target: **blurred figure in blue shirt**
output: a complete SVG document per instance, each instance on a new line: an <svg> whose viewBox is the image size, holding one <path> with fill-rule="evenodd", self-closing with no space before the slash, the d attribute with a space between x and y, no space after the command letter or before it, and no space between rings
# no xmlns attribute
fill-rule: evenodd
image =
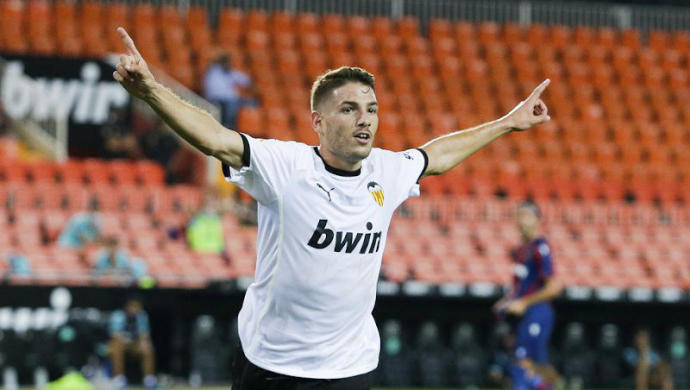
<svg viewBox="0 0 690 390"><path fill-rule="evenodd" d="M117 237L109 237L104 239L105 247L99 250L96 255L96 260L94 266L94 275L98 277L108 274L112 274L132 277L137 280L141 279L142 277L146 276L147 268L143 259L130 257L126 250L119 248Z"/></svg>
<svg viewBox="0 0 690 390"><path fill-rule="evenodd" d="M88 244L96 242L100 237L100 215L97 210L97 206L92 205L89 211L80 212L72 216L63 230L60 234L57 240L58 245L66 248L75 249L82 249Z"/></svg>
<svg viewBox="0 0 690 390"><path fill-rule="evenodd" d="M252 98L242 97L240 92L242 88L252 89L252 85L251 78L246 74L240 71L232 69L231 60L230 56L226 53L220 53L210 65L204 77L203 84L204 95L206 99L213 103L221 106L222 112L222 116L221 121L223 125L231 129L236 129L237 112L244 106L256 106L256 101Z"/></svg>
<svg viewBox="0 0 690 390"><path fill-rule="evenodd" d="M109 329L110 335L109 350L115 383L118 388L126 388L127 382L124 371L126 355L133 355L140 359L144 376L144 386L148 388L154 388L158 385L154 374L155 356L154 348L151 341L149 320L140 299L136 297L131 297L127 301L123 310L117 310L112 313L109 322Z"/></svg>
<svg viewBox="0 0 690 390"><path fill-rule="evenodd" d="M669 390L673 389L673 381L668 364L663 360L658 352L653 349L648 330L643 328L635 333L635 348L626 348L623 353L625 362L634 369L635 379L635 389L640 390L647 389L651 387L658 387L663 390Z"/></svg>
<svg viewBox="0 0 690 390"><path fill-rule="evenodd" d="M31 276L31 271L32 273L29 258L25 255L15 251L8 252L7 259L8 264L7 275Z"/></svg>

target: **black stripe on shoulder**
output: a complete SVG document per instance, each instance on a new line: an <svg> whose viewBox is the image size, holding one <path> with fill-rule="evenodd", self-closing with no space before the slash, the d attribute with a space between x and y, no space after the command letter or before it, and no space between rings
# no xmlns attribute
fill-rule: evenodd
<svg viewBox="0 0 690 390"><path fill-rule="evenodd" d="M242 166L249 167L250 163L251 152L248 141L246 137L243 133L239 133L242 140L243 146L242 162ZM230 168L226 163L222 163L222 172L224 176L229 180L231 176Z"/></svg>
<svg viewBox="0 0 690 390"><path fill-rule="evenodd" d="M250 148L249 143L245 134L241 133L239 133L242 139L243 145L242 165L248 167L249 167L251 159L251 152Z"/></svg>
<svg viewBox="0 0 690 390"><path fill-rule="evenodd" d="M422 170L421 171L417 180L418 183L420 179L421 179L425 172L428 166L428 162L429 162L427 153L421 148L417 148L418 151L423 155L424 161L424 165Z"/></svg>

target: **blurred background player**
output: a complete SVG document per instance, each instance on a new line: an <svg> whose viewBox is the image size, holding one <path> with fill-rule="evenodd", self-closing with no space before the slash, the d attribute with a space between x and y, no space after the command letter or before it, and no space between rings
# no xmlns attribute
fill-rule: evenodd
<svg viewBox="0 0 690 390"><path fill-rule="evenodd" d="M652 346L650 339L649 331L645 328L639 328L634 335L634 347L628 348L624 351L624 360L634 372L634 385L636 390L645 390L652 386L665 390L669 390L673 389L673 382L668 363L663 360L661 356Z"/></svg>
<svg viewBox="0 0 690 390"><path fill-rule="evenodd" d="M157 380L154 374L155 370L154 349L150 336L150 328L148 316L144 310L141 299L137 297L132 297L127 300L123 310L117 310L112 313L109 322L110 339L109 348L115 385L119 388L125 388L127 384L127 379L125 375L125 355L133 355L140 359L142 372L144 376L144 386L148 388L156 388Z"/></svg>
<svg viewBox="0 0 690 390"><path fill-rule="evenodd" d="M559 281L554 278L554 269L550 249L545 239L541 234L539 222L541 214L537 205L529 200L519 205L517 212L517 225L522 238L522 244L511 252L515 267L514 283L511 291L494 305L494 309L499 313L507 313L520 318L516 331L516 342L515 355L520 366L510 372L513 389L531 388L525 383L534 374L543 377L548 383L555 384L560 380L555 368L548 363L548 346L554 324L554 310L550 302L561 294L562 287Z"/></svg>

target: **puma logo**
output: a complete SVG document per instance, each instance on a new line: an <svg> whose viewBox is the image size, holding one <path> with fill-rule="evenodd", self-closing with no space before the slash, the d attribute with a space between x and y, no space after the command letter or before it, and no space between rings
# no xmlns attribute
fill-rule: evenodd
<svg viewBox="0 0 690 390"><path fill-rule="evenodd" d="M328 197L329 202L333 201L332 200L330 192L334 190L336 188L334 187L329 190L328 190L319 183L316 183L318 187L326 193Z"/></svg>

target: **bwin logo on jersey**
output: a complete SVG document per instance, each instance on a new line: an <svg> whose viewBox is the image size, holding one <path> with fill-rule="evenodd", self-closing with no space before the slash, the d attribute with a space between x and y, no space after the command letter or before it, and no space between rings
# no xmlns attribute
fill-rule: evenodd
<svg viewBox="0 0 690 390"><path fill-rule="evenodd" d="M339 252L352 253L359 247L358 253L362 254L379 252L382 236L382 232L348 232L334 231L326 227L328 219L320 219L312 235L307 244L312 247L318 249L324 249L328 247L335 241L334 248L334 252ZM367 222L366 227L368 231L372 231L373 225L371 222Z"/></svg>
<svg viewBox="0 0 690 390"><path fill-rule="evenodd" d="M374 182L369 182L367 186L367 188L370 193L375 201L379 206L383 206L384 202L384 194L383 189L378 183Z"/></svg>

